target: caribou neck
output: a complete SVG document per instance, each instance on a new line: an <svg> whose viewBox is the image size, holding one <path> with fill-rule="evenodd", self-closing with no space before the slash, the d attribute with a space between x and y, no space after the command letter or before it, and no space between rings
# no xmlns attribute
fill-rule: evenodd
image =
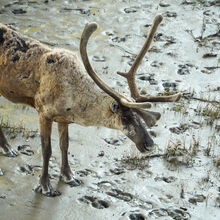
<svg viewBox="0 0 220 220"><path fill-rule="evenodd" d="M119 116L117 113L113 113L111 109L111 105L116 101L111 97L102 92L101 91L101 95L98 98L97 102L95 104L93 111L93 117L96 118L96 126L101 126L113 129L121 130L122 128L122 124ZM93 119L93 123L94 125L94 121Z"/></svg>

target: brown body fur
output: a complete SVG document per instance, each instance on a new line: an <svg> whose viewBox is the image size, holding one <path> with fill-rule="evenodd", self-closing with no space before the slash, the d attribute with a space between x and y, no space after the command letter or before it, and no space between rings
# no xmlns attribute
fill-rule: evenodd
<svg viewBox="0 0 220 220"><path fill-rule="evenodd" d="M33 39L25 37L13 30L8 28L4 25L0 25L0 32L3 34L0 40L0 69L0 92L4 97L13 102L27 104L35 108L41 115L50 120L65 123L77 123L81 125L88 126L92 125L103 126L119 129L117 119L109 120L113 115L110 110L105 112L106 106L110 106L113 99L102 92L88 76L81 62L75 54L67 50L61 49L52 49Z"/></svg>
<svg viewBox="0 0 220 220"><path fill-rule="evenodd" d="M113 90L103 81L99 77L93 69L89 61L86 48L90 35L97 29L97 24L93 23L86 25L82 34L80 44L80 52L83 64L74 53L63 49L52 49L33 39L23 36L13 29L4 25L0 24L0 94L9 100L16 103L23 103L31 106L35 108L39 115L40 130L43 160L42 174L40 180L40 185L37 190L48 196L55 196L61 194L53 190L49 180L48 170L49 160L52 152L51 145L51 134L53 121L58 122L59 140L62 155L61 176L65 182L75 186L80 185L80 181L74 178L68 162L68 148L69 144L68 131L68 123L76 123L85 126L102 126L120 130L135 143L137 148L142 152L151 151L154 145L153 141L150 137L142 120L150 127L153 126L160 117L160 113L140 109L152 107L148 101L175 101L179 96L179 94L165 97L143 97L139 95L134 76L138 66L140 63L149 46L157 27L162 20L162 16L158 15L155 19L149 35L143 48L134 63L128 74L120 73L123 76L127 78L132 97L139 99L146 99L147 101L142 103L133 102L126 97ZM0 127L0 147L10 156L16 156L16 154L9 145Z"/></svg>
<svg viewBox="0 0 220 220"><path fill-rule="evenodd" d="M76 123L85 126L103 126L116 129L122 129L122 125L118 116L110 110L110 106L114 101L111 97L107 95L98 88L88 75L84 67L81 62L75 54L67 50L61 49L52 49L31 38L25 37L14 30L4 25L0 24L0 94L9 100L15 103L21 103L29 105L35 108L39 115L40 128L43 158L43 166L39 190L45 194L51 196L59 194L51 188L48 176L48 165L51 154L51 146L50 141L52 121L58 122L58 127L60 139L60 145L62 156L61 176L63 176L65 181L73 185L78 185L81 183L74 178L68 163L67 153L68 149L68 123ZM0 128L0 147L7 153L13 157L17 154L11 149Z"/></svg>

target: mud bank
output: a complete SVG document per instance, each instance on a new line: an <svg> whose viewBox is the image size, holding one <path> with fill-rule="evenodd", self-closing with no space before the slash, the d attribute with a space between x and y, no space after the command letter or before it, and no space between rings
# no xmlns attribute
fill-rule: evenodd
<svg viewBox="0 0 220 220"><path fill-rule="evenodd" d="M25 106L13 104L0 97L1 121L10 144L20 153L17 158L7 158L0 154L0 219L7 219L56 219L139 219L173 219L177 220L188 219L198 220L205 219L216 220L220 218L220 93L220 1L199 1L193 0L171 1L128 1L101 0L97 1L43 1L38 0L28 1L12 1L0 0L0 23L13 25L22 32L52 47L63 47L74 51L78 50L81 32L87 22L94 21L99 24L99 29L91 40L88 50L92 64L103 79L113 87L128 94L126 81L115 73L128 70L136 55L142 46L155 14L162 14L164 19L155 37L154 41L137 74L137 82L141 89L141 94L160 95L182 92L183 96L178 103L154 104L153 109L162 112L162 119L150 131L157 146L151 155L143 155L138 152L130 141L120 132L104 128L90 127L86 128L75 125L70 125L70 146L69 159L76 176L85 183L78 187L71 187L60 182L59 178L60 156L56 124L54 124L52 140L53 154L50 164L51 183L63 194L55 198L44 197L31 190L37 185L42 166L42 160L38 127L38 118L35 110Z"/></svg>

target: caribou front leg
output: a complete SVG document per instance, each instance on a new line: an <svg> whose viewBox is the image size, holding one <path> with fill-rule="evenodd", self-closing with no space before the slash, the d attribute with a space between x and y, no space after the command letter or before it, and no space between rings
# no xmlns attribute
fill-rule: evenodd
<svg viewBox="0 0 220 220"><path fill-rule="evenodd" d="M16 157L18 155L16 151L14 151L8 143L6 138L5 137L1 128L0 126L0 148L2 148L4 155L8 156L9 157Z"/></svg>
<svg viewBox="0 0 220 220"><path fill-rule="evenodd" d="M52 125L52 121L48 120L45 118L41 116L40 116L39 120L40 124L40 128L41 142L42 148L43 162L42 173L40 179L40 184L35 190L36 192L40 192L44 195L50 197L61 195L61 193L57 191L53 190L52 186L51 186L48 173L49 161L50 158L52 153L51 146L51 135Z"/></svg>
<svg viewBox="0 0 220 220"><path fill-rule="evenodd" d="M69 165L68 158L69 137L68 134L68 124L64 123L58 123L59 138L59 142L62 156L61 175L61 177L60 179L64 181L66 183L73 187L81 185L82 181L79 180L74 178L74 176Z"/></svg>

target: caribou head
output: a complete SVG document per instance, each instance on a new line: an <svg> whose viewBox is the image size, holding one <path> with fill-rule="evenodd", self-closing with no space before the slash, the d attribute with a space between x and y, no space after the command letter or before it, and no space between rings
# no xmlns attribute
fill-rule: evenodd
<svg viewBox="0 0 220 220"><path fill-rule="evenodd" d="M173 102L179 99L180 95L179 93L174 95L166 96L144 96L140 95L136 83L135 78L135 74L144 56L149 48L153 38L158 26L162 20L162 16L158 14L155 18L149 34L143 47L138 55L137 55L135 60L129 71L126 73L118 72L118 74L126 78L128 83L132 99L132 100L119 93L108 86L97 74L92 67L88 58L87 51L87 46L88 40L92 34L97 28L97 23L91 23L86 25L82 34L80 44L80 52L83 63L87 72L97 85L101 89L115 100L112 104L110 108L113 113L118 115L122 125L121 131L134 142L140 152L151 151L154 143L148 133L142 120L143 120L149 128L155 125L156 121L160 119L160 113L146 110L146 108L150 108L151 106L150 102Z"/></svg>

